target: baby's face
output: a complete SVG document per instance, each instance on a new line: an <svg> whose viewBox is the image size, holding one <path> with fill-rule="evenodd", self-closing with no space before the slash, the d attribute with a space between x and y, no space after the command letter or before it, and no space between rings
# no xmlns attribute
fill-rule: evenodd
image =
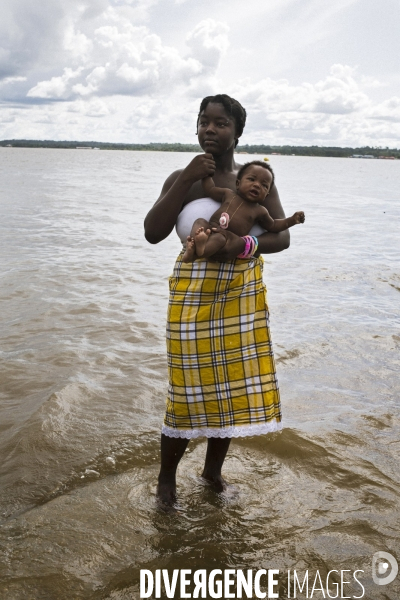
<svg viewBox="0 0 400 600"><path fill-rule="evenodd" d="M262 203L269 192L272 184L272 173L263 167L255 165L252 165L246 169L241 179L242 180L237 180L237 191L243 198L250 202L255 202Z"/></svg>

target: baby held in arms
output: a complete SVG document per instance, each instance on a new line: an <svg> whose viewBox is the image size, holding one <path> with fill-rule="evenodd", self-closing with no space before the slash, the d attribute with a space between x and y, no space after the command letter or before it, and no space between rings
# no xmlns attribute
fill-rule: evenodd
<svg viewBox="0 0 400 600"><path fill-rule="evenodd" d="M237 258L250 258L257 250L257 238L247 235L256 223L269 232L280 232L305 221L304 212L296 212L293 216L282 219L273 219L266 208L262 204L267 196L274 182L274 175L271 167L264 162L254 161L243 165L238 173L236 184L237 191L235 194L231 189L216 187L211 176L202 180L203 188L207 195L216 201L221 202L221 207L211 216L210 220L198 219L194 222L190 235L187 239L186 248L182 260L187 263L192 262L198 258L209 258L230 242L223 231L227 229L237 235L243 237L245 244L244 252Z"/></svg>

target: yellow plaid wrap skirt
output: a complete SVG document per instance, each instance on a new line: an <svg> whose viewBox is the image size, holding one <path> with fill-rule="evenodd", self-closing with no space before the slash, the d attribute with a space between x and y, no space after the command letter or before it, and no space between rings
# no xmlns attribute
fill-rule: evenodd
<svg viewBox="0 0 400 600"><path fill-rule="evenodd" d="M238 437L262 434L281 429L280 398L270 337L265 286L262 279L263 261L262 257L219 263L202 260L189 264L182 263L181 254L178 258L169 281L170 293L167 322L167 350L169 381L166 412L162 433L171 437Z"/></svg>

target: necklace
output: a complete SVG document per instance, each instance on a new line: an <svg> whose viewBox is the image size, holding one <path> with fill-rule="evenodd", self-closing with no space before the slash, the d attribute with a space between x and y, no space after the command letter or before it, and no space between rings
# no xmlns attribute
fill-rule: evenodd
<svg viewBox="0 0 400 600"><path fill-rule="evenodd" d="M239 206L238 206L230 218L228 212L223 212L219 220L220 227L223 229L227 229L230 221L231 221L236 213L240 208L245 200L242 200L242 201ZM236 193L231 199L228 205L227 210L228 211L233 200L236 196L237 198Z"/></svg>

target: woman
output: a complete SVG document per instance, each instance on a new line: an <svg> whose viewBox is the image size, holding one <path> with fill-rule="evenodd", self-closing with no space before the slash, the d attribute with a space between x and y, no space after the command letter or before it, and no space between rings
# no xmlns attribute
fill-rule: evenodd
<svg viewBox="0 0 400 600"><path fill-rule="evenodd" d="M279 429L281 421L279 395L269 334L265 290L262 280L262 259L253 257L245 260L235 258L244 252L244 240L229 232L229 251L221 251L210 259L184 265L179 256L170 283L170 299L167 330L168 361L170 381L166 415L161 438L161 467L158 483L158 497L164 504L172 504L176 498L176 470L191 437L207 436L208 443L203 476L220 492L224 487L221 469L232 437L260 434ZM245 126L246 112L240 103L226 95L204 97L200 107L197 125L199 143L205 153L194 158L186 168L172 173L165 182L159 198L145 219L145 237L151 243L158 243L167 237L176 225L184 241L188 235L183 222L192 224L197 217L209 218L216 208L204 196L200 179L212 175L217 186L236 190L236 175L240 166L235 163L234 150ZM265 233L258 236L258 253L278 253L290 246L289 231L278 233ZM274 219L286 218L274 185L265 201L265 206Z"/></svg>

